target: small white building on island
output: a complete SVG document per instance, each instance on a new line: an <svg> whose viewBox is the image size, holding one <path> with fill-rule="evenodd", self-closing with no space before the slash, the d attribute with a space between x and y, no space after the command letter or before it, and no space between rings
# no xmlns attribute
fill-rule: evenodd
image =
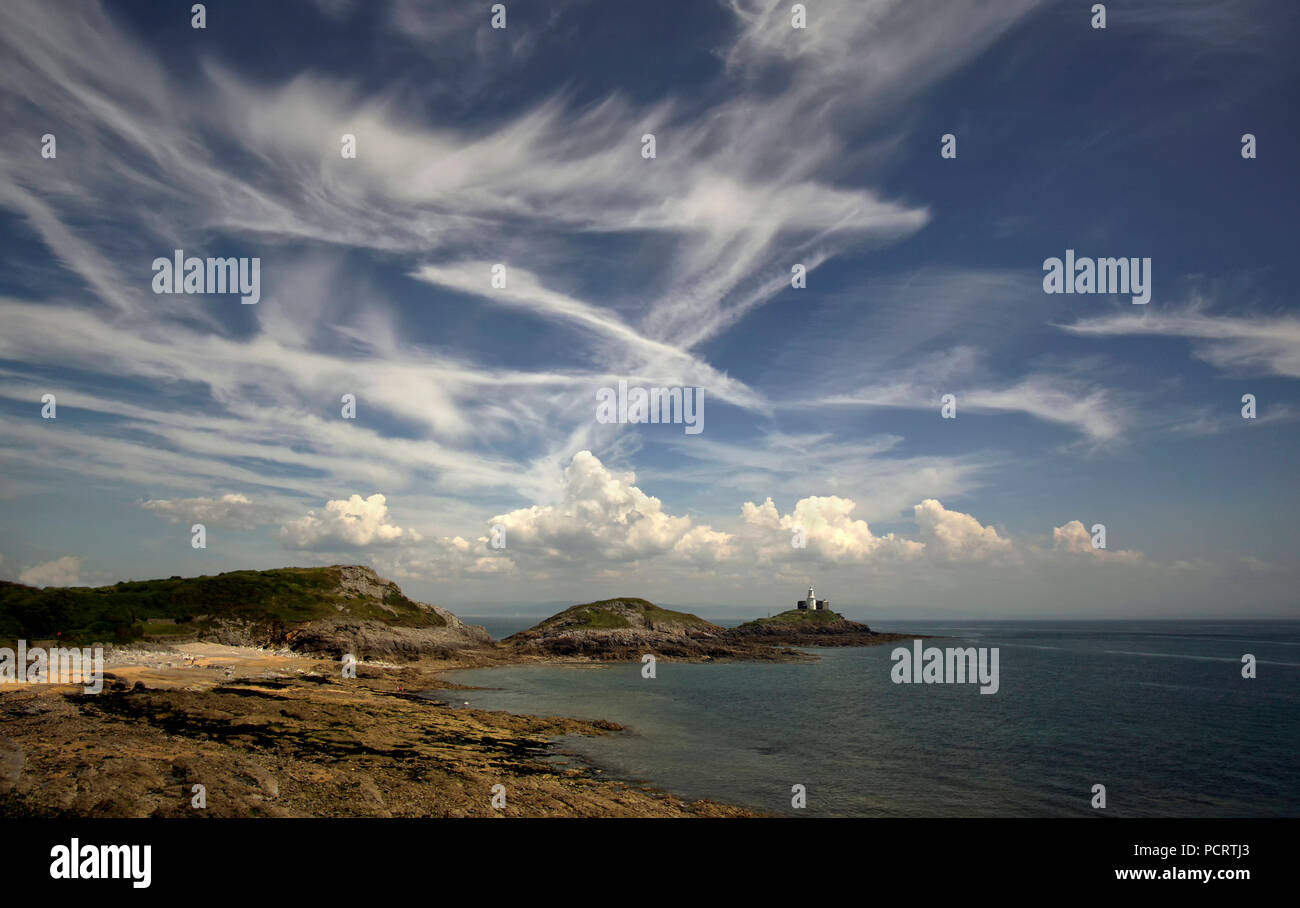
<svg viewBox="0 0 1300 908"><path fill-rule="evenodd" d="M796 605L799 610L829 610L829 600L817 600L814 589L811 584L808 590L806 600L799 600Z"/></svg>

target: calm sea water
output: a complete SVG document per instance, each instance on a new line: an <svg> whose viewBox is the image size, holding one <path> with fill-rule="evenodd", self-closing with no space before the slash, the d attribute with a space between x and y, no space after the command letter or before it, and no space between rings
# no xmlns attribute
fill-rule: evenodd
<svg viewBox="0 0 1300 908"><path fill-rule="evenodd" d="M457 692L457 702L520 713L613 719L630 731L598 738L564 737L560 749L598 768L607 777L646 782L688 799L707 797L778 814L825 816L1158 816L1163 817L1300 816L1300 622L982 622L961 625L919 622L877 629L948 635L927 645L1000 647L1000 691L982 696L975 684L892 684L890 646L815 650L821 660L811 664L659 664L655 680L642 679L639 664L588 667L523 666L456 672L455 680L489 689ZM532 619L494 619L494 635L521 629ZM1258 678L1242 679L1240 659L1247 652L1258 659ZM807 809L791 808L791 786L806 785ZM1091 809L1091 788L1106 785L1106 811Z"/></svg>

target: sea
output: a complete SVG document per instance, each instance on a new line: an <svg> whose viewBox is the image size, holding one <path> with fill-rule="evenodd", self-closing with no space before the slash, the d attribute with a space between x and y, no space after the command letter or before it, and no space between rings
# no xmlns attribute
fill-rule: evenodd
<svg viewBox="0 0 1300 908"><path fill-rule="evenodd" d="M658 663L654 678L643 678L641 664L508 666L455 672L449 677L479 689L430 692L457 705L520 713L610 720L627 727L624 733L557 738L555 761L589 767L601 776L664 789L685 800L708 798L778 815L833 817L1300 817L1300 621L990 621L958 623L910 621L903 623L871 622L875 630L935 636L925 646L998 648L998 692L981 695L979 683L907 684L891 680L895 643L870 647L808 649L819 657L811 663ZM467 618L500 638L530 625L536 618ZM1254 656L1256 678L1243 678L1243 655Z"/></svg>

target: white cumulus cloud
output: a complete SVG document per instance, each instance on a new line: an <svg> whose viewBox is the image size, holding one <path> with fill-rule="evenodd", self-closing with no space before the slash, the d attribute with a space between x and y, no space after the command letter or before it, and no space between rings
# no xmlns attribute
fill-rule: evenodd
<svg viewBox="0 0 1300 908"><path fill-rule="evenodd" d="M507 548L573 561L591 557L609 560L628 560L671 554L698 561L717 557L731 539L730 534L719 532L706 525L694 526L690 517L671 515L664 510L661 500L646 494L635 485L635 474L619 476L612 473L589 450L576 453L563 474L562 499L558 505L535 505L493 517L490 522L505 527Z"/></svg>
<svg viewBox="0 0 1300 908"><path fill-rule="evenodd" d="M973 516L965 513L946 509L937 499L927 499L914 506L914 513L922 535L927 541L927 550L932 555L955 561L982 560L1011 553L1012 545L1010 540L999 535L993 527L984 526Z"/></svg>
<svg viewBox="0 0 1300 908"><path fill-rule="evenodd" d="M347 499L328 500L324 512L309 511L307 515L282 526L280 536L290 548L305 549L327 549L331 547L362 547L420 541L422 537L414 529L404 529L390 523L386 497L377 493L363 499L358 493Z"/></svg>
<svg viewBox="0 0 1300 908"><path fill-rule="evenodd" d="M742 518L749 527L759 530L780 531L758 545L759 551L769 559L789 557L790 553L800 551L792 544L797 530L802 529L806 549L825 560L840 563L862 562L880 555L916 556L924 550L925 544L904 539L891 533L882 536L874 534L866 521L852 518L856 503L851 499L835 496L811 496L799 500L790 514L781 515L770 497L760 505L747 501L742 508Z"/></svg>
<svg viewBox="0 0 1300 908"><path fill-rule="evenodd" d="M1053 529L1053 550L1073 555L1082 555L1119 562L1127 562L1131 563L1143 560L1143 553L1132 550L1112 550L1095 548L1092 541L1092 535L1082 522L1076 519Z"/></svg>
<svg viewBox="0 0 1300 908"><path fill-rule="evenodd" d="M81 558L74 556L64 556L57 559L28 568L20 573L18 581L29 586L44 587L52 586L59 587L80 586L81 582L79 577Z"/></svg>

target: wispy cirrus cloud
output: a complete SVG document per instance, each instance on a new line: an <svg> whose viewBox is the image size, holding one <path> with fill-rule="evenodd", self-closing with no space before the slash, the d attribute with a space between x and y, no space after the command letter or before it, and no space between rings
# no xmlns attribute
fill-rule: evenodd
<svg viewBox="0 0 1300 908"><path fill-rule="evenodd" d="M822 407L887 407L934 411L938 416L944 394L955 397L957 414L982 414L1021 413L1046 422L1066 426L1094 444L1116 441L1132 419L1129 406L1120 396L1100 385L1061 372L1035 371L1011 381L993 383L982 368L980 353L969 347L960 347L924 358L906 370L896 370L891 378L847 392L801 401L782 402L781 408Z"/></svg>
<svg viewBox="0 0 1300 908"><path fill-rule="evenodd" d="M545 12L511 6L505 33L488 29L489 12L389 1L377 6L326 0L300 26L393 49L401 68L326 59L312 36L259 67L216 29L191 35L182 55L172 34L96 1L64 6L17 0L0 8L0 104L20 140L0 148L0 202L19 251L0 302L0 405L15 415L0 438L0 454L22 495L102 481L168 521L207 520L254 532L278 523L299 552L370 552L410 578L562 576L568 566L611 578L642 562L737 583L770 543L736 512L736 503L778 501L826 531L817 548L845 569L879 565L865 551L924 551L931 565L990 564L1011 538L984 499L965 513L942 506L982 490L1030 432L1063 428L1092 450L1114 443L1134 427L1137 395L1093 372L1036 356L1050 312L1017 264L985 264L987 249L965 243L947 262L919 262L918 240L943 242L970 177L933 192L933 173L901 170L934 156L935 136L914 134L952 77L1048 4L839 0L810 5L808 30L791 29L789 3L734 0L700 18L718 31L695 35L667 57L690 78L609 79L572 65L567 40L593 22L602 41L619 33L618 5L548 4ZM711 409L708 435L689 440L593 423L593 390L621 379L704 388ZM214 298L153 295L148 262L179 249L261 256L266 284L262 303L245 309ZM1175 325L1215 364L1295 375L1294 325ZM956 394L960 415L1021 414L1008 438L977 451L912 430L906 410L935 412L942 393ZM481 533L490 513L513 524L509 554L488 548ZM796 261L818 278L791 307L789 277ZM59 394L58 421L39 421L35 404L46 391ZM1083 320L1074 335L1117 333L1117 323ZM35 138L56 132L60 157L41 159ZM491 290L487 266L507 265L508 289ZM342 394L355 394L359 418L341 418ZM658 157L642 159L640 137L656 134ZM342 134L357 136L357 158L339 155ZM518 72L548 54L553 66ZM1181 36L1207 32L1199 18Z"/></svg>
<svg viewBox="0 0 1300 908"><path fill-rule="evenodd" d="M771 152L794 141L780 119L797 113L785 101L749 95L708 112L667 100L638 105L616 95L579 109L557 93L486 129L440 127L419 122L394 94L367 94L352 82L306 72L278 84L252 83L212 56L202 58L194 81L175 80L145 46L96 3L56 17L44 5L22 2L6 7L7 83L39 106L39 119L83 165L71 170L33 155L4 154L0 200L22 213L46 245L108 307L99 315L78 304L11 298L0 303L7 328L1 354L11 361L77 362L83 370L155 383L188 397L201 390L199 409L91 394L89 382L74 390L91 410L120 418L93 431L100 452L121 451L92 468L140 483L152 461L177 480L256 481L291 495L362 480L390 486L395 472L418 462L448 490L546 481L554 463L609 433L591 426L588 399L597 383L640 372L665 383L706 387L713 399L764 413L763 396L687 350L729 326L784 285L787 271L763 278L776 242L837 247L861 235L903 237L926 222L924 208L888 202L868 188L833 185L815 171L837 151L835 143L801 144L798 167L778 166ZM512 370L417 349L400 339L390 309L374 295L348 325L340 320L328 266L280 266L276 297L257 310L251 334L234 335L223 316L147 291L145 262L196 234L234 236L246 244L322 242L334 247L420 254L419 277L466 291L465 251L501 242L512 267L514 302L578 330L606 370ZM547 289L547 278L513 262L550 262L566 234L645 232L673 237L662 282L637 326L594 302ZM383 446L319 415L319 405L354 392L366 411L419 427L424 438L389 438ZM66 437L38 439L46 454L13 453L33 465L43 459L76 472L78 447ZM524 441L524 461L468 452L494 437ZM638 155L642 132L660 132L662 160L646 162ZM337 146L343 131L358 135L359 158L341 161ZM109 209L132 230L93 230ZM279 467L259 476L241 463L249 457ZM350 447L356 453L346 471L329 462ZM392 22L410 24L413 8L401 6ZM804 249L811 268L828 252Z"/></svg>
<svg viewBox="0 0 1300 908"><path fill-rule="evenodd" d="M1156 311L1095 317L1060 326L1070 333L1093 338L1144 335L1187 339L1192 342L1196 356L1220 370L1242 374L1261 374L1300 378L1300 318L1288 315L1257 317L1208 314L1202 304L1179 311Z"/></svg>

